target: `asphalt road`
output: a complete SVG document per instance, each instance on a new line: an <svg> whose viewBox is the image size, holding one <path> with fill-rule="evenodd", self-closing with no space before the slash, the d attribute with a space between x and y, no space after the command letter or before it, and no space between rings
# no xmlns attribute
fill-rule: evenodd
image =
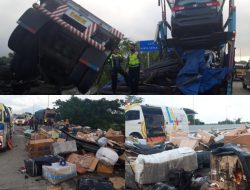
<svg viewBox="0 0 250 190"><path fill-rule="evenodd" d="M233 95L250 95L250 88L246 89L243 89L242 84L242 82L240 81L234 81L233 88Z"/></svg>
<svg viewBox="0 0 250 190"><path fill-rule="evenodd" d="M49 182L45 180L41 177L30 177L27 175L20 172L19 173L19 168L24 165L24 159L28 159L28 155L26 151L25 150L25 139L23 133L23 132L26 127L20 126L15 126L15 131L13 139L14 143L14 148L11 150L4 152L0 152L0 190L47 190L48 187L52 186ZM61 184L61 187L66 190L75 190L76 184L76 180L70 180Z"/></svg>

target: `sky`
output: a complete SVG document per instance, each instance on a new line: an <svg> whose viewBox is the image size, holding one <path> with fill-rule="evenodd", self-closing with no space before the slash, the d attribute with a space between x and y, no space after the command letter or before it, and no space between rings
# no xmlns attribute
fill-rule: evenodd
<svg viewBox="0 0 250 190"><path fill-rule="evenodd" d="M250 105L249 96L190 96L152 96L141 96L144 100L143 104L147 104L157 106L164 106L180 108L187 108L194 109L198 113L195 117L206 123L217 123L218 121L222 121L229 117L232 120L240 118L244 121L250 121L250 116L249 111ZM49 101L49 107L53 109L54 103L57 99L66 100L71 97L66 95L56 96L51 95L49 96L44 95L38 96L27 95L19 96L6 96L0 96L0 102L8 106L12 107L14 113L20 114L27 111L32 113L40 109L48 107L48 99ZM124 99L126 97L124 96L115 95L111 96L88 96L76 96L83 99L87 98L95 100L105 98L108 100L120 99Z"/></svg>
<svg viewBox="0 0 250 190"><path fill-rule="evenodd" d="M74 0L78 3L90 11L109 24L125 34L125 36L133 40L147 40L154 39L157 24L161 19L161 8L157 6L157 0ZM6 55L10 51L7 47L7 42L10 35L16 26L16 22L23 12L29 8L34 2L38 2L38 0L0 0L0 22L1 26L0 33L0 56ZM236 60L244 60L248 61L250 57L250 37L249 39L250 28L248 24L250 17L249 4L249 0L236 0L238 13L237 14L237 41ZM170 17L170 11L168 8L168 21Z"/></svg>
<svg viewBox="0 0 250 190"><path fill-rule="evenodd" d="M7 106L12 108L13 112L13 113L20 114L27 112L33 113L38 110L46 108L53 108L54 106L54 102L59 99L63 101L67 100L72 96L70 95L0 95L0 102L5 104ZM108 100L123 99L124 99L124 96L114 96L116 95L110 96L99 95L93 96L87 96L89 95L80 96L80 95L76 97L78 97L82 99L86 99L86 98L94 100L96 100L104 98Z"/></svg>
<svg viewBox="0 0 250 190"><path fill-rule="evenodd" d="M207 124L212 123L218 123L218 121L222 121L229 117L232 120L240 118L244 121L250 121L250 116L249 111L250 105L249 96L239 96L233 95L235 96L139 96L144 98L144 104L163 106L182 108L189 108L194 110L198 113L196 117Z"/></svg>

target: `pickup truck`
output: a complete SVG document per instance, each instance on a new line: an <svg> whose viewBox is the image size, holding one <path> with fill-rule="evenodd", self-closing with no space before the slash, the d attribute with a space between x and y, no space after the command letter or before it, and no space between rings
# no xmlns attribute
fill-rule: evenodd
<svg viewBox="0 0 250 190"><path fill-rule="evenodd" d="M110 55L113 48L118 45L123 36L123 34L91 13L87 10L71 0L41 0L39 5L36 3L23 14L17 22L18 25L10 36L8 44L9 48L13 50L15 54L11 64L11 69L12 77L18 81L28 81L38 79L48 84L52 84L59 88L65 88L69 86L77 87L81 93L86 93L93 84L102 70L104 64Z"/></svg>

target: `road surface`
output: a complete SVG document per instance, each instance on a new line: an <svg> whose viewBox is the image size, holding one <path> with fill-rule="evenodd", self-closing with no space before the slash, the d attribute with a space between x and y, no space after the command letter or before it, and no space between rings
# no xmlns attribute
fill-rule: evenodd
<svg viewBox="0 0 250 190"><path fill-rule="evenodd" d="M240 81L234 81L233 88L233 95L250 95L250 88L248 89L243 89L242 84L242 82Z"/></svg>

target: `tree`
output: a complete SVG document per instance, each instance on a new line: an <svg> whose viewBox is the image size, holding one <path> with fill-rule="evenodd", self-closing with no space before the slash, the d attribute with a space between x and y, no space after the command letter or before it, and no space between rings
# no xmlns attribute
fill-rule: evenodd
<svg viewBox="0 0 250 190"><path fill-rule="evenodd" d="M124 110L120 107L124 104L123 100L118 100L120 99L109 101L105 99L95 100L85 99L81 99L75 96L71 96L70 100L63 101L59 99L54 103L57 110L60 114L62 119L69 119L71 123L84 126L89 126L96 129L98 128L106 130L110 128L117 130L124 130L125 125Z"/></svg>
<svg viewBox="0 0 250 190"><path fill-rule="evenodd" d="M127 95L125 98L125 103L128 104L142 103L144 100L143 98L138 96L132 95Z"/></svg>
<svg viewBox="0 0 250 190"><path fill-rule="evenodd" d="M218 124L234 124L234 121L232 121L228 119L226 119L226 120L218 122Z"/></svg>
<svg viewBox="0 0 250 190"><path fill-rule="evenodd" d="M130 51L130 44L133 43L130 39L126 38L123 38L120 43L119 46L120 50L122 55L126 57L129 55Z"/></svg>
<svg viewBox="0 0 250 190"><path fill-rule="evenodd" d="M9 65L10 64L12 59L13 59L14 54L13 53L9 53L8 56L4 56L0 57L0 65Z"/></svg>

